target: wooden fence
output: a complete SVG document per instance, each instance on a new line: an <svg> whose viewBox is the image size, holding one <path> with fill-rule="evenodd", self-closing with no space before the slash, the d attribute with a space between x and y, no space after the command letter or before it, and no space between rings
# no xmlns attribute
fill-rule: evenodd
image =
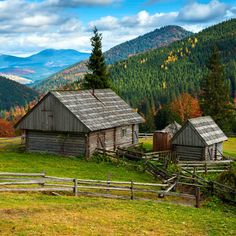
<svg viewBox="0 0 236 236"><path fill-rule="evenodd" d="M58 195L64 192L73 193L74 196L83 195L114 198L129 199L150 199L155 200L156 197L173 196L192 199L196 201L196 206L199 207L200 197L200 191L197 191L196 194L190 194L175 192L177 183L176 180L176 176L172 176L163 183L144 183L132 181L121 181L99 180L68 178L49 176L44 173L18 173L0 172L0 192L50 192Z"/></svg>
<svg viewBox="0 0 236 236"><path fill-rule="evenodd" d="M197 173L203 173L207 174L210 172L221 172L229 170L233 161L231 160L221 160L217 161L218 160L214 161L179 161L178 164L182 169Z"/></svg>

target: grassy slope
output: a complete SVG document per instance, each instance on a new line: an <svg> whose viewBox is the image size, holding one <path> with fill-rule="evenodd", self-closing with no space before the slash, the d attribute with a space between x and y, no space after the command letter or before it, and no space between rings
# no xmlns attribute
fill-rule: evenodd
<svg viewBox="0 0 236 236"><path fill-rule="evenodd" d="M9 139L0 139L0 154L0 171L11 172L46 172L47 175L53 175L53 176L81 178L96 179L107 179L108 174L111 175L111 180L131 180L145 182L149 182L154 180L151 176L144 173L135 171L132 167L127 168L122 166L117 166L111 163L104 162L100 163L97 163L93 161L86 161L86 160L74 157L66 157L54 155L47 154L25 153L21 153L13 152L12 148L20 141L19 138L13 138Z"/></svg>
<svg viewBox="0 0 236 236"><path fill-rule="evenodd" d="M0 193L0 235L233 235L236 233L236 225L235 208L225 207L219 207L219 204L212 208L204 207L200 209L193 208L146 201L138 201L116 200L97 198L80 197L76 198L68 196L50 196L43 194L22 194ZM19 142L19 139L0 139L0 171L8 171L31 172L45 170L48 174L62 176L86 178L106 179L108 173L112 173L112 179L122 180L125 179L133 179L137 181L150 181L153 179L146 174L130 170L124 167L118 167L108 163L103 163L87 162L83 160L75 158L68 158L51 155L18 153L6 150L8 149L12 150L12 146Z"/></svg>

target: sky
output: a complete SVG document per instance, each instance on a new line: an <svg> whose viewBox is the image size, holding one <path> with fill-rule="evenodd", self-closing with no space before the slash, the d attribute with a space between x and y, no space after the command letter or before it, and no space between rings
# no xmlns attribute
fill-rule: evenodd
<svg viewBox="0 0 236 236"><path fill-rule="evenodd" d="M18 56L27 56L47 48L62 49L74 49L83 52L90 52L91 48L90 41L93 27L96 26L103 36L103 52L116 45L161 27L168 25L179 25L186 29L194 32L198 32L207 27L222 21L232 18L236 18L236 0L132 0L0 0L0 53Z"/></svg>

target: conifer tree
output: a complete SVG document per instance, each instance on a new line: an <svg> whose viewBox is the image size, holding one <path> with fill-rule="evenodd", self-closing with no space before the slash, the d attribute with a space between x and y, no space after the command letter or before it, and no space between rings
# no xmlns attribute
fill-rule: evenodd
<svg viewBox="0 0 236 236"><path fill-rule="evenodd" d="M92 47L93 47L92 52L87 65L89 71L85 76L83 84L83 87L87 89L99 89L108 88L109 86L109 79L107 69L105 62L105 59L102 52L102 34L98 33L98 31L96 27L95 27L93 31L94 35L91 39L91 43Z"/></svg>
<svg viewBox="0 0 236 236"><path fill-rule="evenodd" d="M203 80L201 86L201 107L204 115L210 115L216 122L220 127L226 130L229 123L229 121L232 117L232 108L230 102L230 96L229 85L227 82L224 71L224 68L220 61L220 55L219 50L215 47L207 65L208 70L208 74Z"/></svg>

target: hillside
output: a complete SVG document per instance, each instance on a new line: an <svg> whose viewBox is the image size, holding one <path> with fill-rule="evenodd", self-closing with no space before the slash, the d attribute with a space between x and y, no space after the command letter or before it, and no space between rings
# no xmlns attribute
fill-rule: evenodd
<svg viewBox="0 0 236 236"><path fill-rule="evenodd" d="M35 99L38 95L36 91L29 88L12 80L10 80L4 77L0 76L0 110L8 110L12 107L19 105L19 106L23 106L27 103Z"/></svg>
<svg viewBox="0 0 236 236"><path fill-rule="evenodd" d="M155 30L151 32L138 37L134 39L123 43L112 48L104 53L106 60L108 64L112 64L118 61L122 60L139 53L152 49L158 48L171 43L175 41L180 40L193 34L193 33L185 30L181 27L177 26L167 26ZM60 72L55 74L44 80L34 84L34 88L43 92L60 87L68 83L68 81L72 82L81 79L87 70L86 65L86 61L82 61L73 65L66 69Z"/></svg>
<svg viewBox="0 0 236 236"><path fill-rule="evenodd" d="M130 58L127 60L119 62L110 68L110 73L114 88L124 98L134 107L138 107L145 115L149 112L151 107L157 107L161 104L168 102L174 97L182 92L186 91L196 95L199 92L201 79L207 74L206 64L211 53L214 45L218 47L220 51L222 61L225 66L226 72L231 88L232 97L235 95L236 73L236 18L208 28L203 31L181 41L175 42L169 46L149 51Z"/></svg>
<svg viewBox="0 0 236 236"><path fill-rule="evenodd" d="M39 80L46 78L50 75L63 69L74 63L89 58L89 53L82 53L75 50L67 49L56 50L54 49L47 49L35 54L28 57L17 57L9 55L3 55L5 54L0 55L0 73L9 74L18 76L26 78L34 81Z"/></svg>
<svg viewBox="0 0 236 236"><path fill-rule="evenodd" d="M193 33L186 30L179 26L166 26L159 29L157 29L151 32L138 37L134 39L121 44L114 47L104 53L105 56L108 64L112 64L118 61L124 60L125 59L138 53L140 53L148 50L157 48L165 46L175 41L177 41L192 35Z"/></svg>

